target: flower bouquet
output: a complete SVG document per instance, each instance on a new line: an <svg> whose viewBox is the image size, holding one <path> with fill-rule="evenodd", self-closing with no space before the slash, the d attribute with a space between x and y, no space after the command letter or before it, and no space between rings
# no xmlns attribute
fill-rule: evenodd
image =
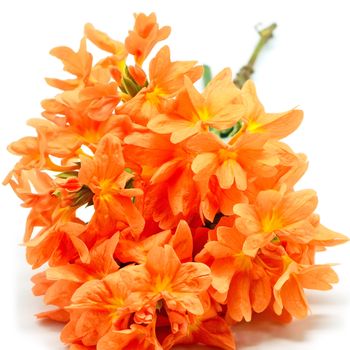
<svg viewBox="0 0 350 350"><path fill-rule="evenodd" d="M234 82L230 69L224 69L211 80L209 71L193 61L171 61L169 46L162 47L150 60L146 70L145 62L155 45L169 36L170 27L159 27L155 15L137 14L134 27L122 44L87 23L78 51L65 47L55 47L50 53L61 60L65 71L73 76L69 79L48 78L46 83L62 91L55 97L42 101L43 117L29 120L37 135L25 137L11 144L8 149L21 158L5 180L23 202L23 206L30 209L24 235L27 261L34 269L45 266L44 270L33 277L33 293L44 297L44 302L55 307L36 316L41 319L46 318L65 323L60 339L73 350L170 349L179 344L200 343L229 350L235 349L234 324L243 321L250 322L257 313L272 321L285 322L306 317L309 311L304 289L328 290L338 279L331 265L315 265L315 254L327 247L345 242L348 238L323 226L315 212L318 197L313 190L293 190L307 168L306 156L295 152L281 140L296 130L303 118L302 110L293 109L280 113L267 113L258 99L254 84L249 78L258 51L272 34L273 26L261 33L261 41L249 64L243 67ZM87 40L108 54L95 62L87 48ZM202 92L195 83L204 77L207 84Z"/></svg>

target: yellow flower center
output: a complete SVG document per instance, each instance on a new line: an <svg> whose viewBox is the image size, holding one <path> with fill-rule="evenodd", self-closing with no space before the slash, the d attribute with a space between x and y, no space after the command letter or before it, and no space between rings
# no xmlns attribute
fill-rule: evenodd
<svg viewBox="0 0 350 350"><path fill-rule="evenodd" d="M268 233L270 233L276 230L278 230L282 228L283 227L283 223L280 217L274 212L270 215L268 215L263 218L261 223L262 225L263 232Z"/></svg>
<svg viewBox="0 0 350 350"><path fill-rule="evenodd" d="M105 201L109 201L112 199L113 195L113 194L117 194L120 190L119 186L118 186L110 179L104 179L99 182L99 187L100 191L99 195L100 199Z"/></svg>
<svg viewBox="0 0 350 350"><path fill-rule="evenodd" d="M164 95L164 93L161 88L160 88L156 86L155 87L153 90L153 91L146 93L146 98L150 103L154 105L158 105L160 102L160 97Z"/></svg>
<svg viewBox="0 0 350 350"><path fill-rule="evenodd" d="M99 141L101 137L97 131L92 129L89 129L85 131L83 136L85 140L86 140L88 144L92 144L97 143L98 139Z"/></svg>
<svg viewBox="0 0 350 350"><path fill-rule="evenodd" d="M100 185L101 193L104 193L109 191L111 186L112 186L112 183L110 179L104 179L100 181Z"/></svg>
<svg viewBox="0 0 350 350"><path fill-rule="evenodd" d="M198 116L201 121L208 121L211 117L209 112L207 108L204 108L197 111Z"/></svg>
<svg viewBox="0 0 350 350"><path fill-rule="evenodd" d="M219 149L218 155L221 163L225 161L230 159L235 160L237 158L237 154L236 152L230 151L226 149L221 149L220 151Z"/></svg>
<svg viewBox="0 0 350 350"><path fill-rule="evenodd" d="M107 308L109 312L110 317L112 318L112 322L113 322L117 321L120 317L122 310L120 310L125 304L125 303L124 299L120 298L114 298L110 300L110 304Z"/></svg>
<svg viewBox="0 0 350 350"><path fill-rule="evenodd" d="M261 128L262 124L257 122L253 120L248 121L247 130L248 131L251 133L259 133L263 132L263 129Z"/></svg>
<svg viewBox="0 0 350 350"><path fill-rule="evenodd" d="M156 279L155 284L153 290L155 293L159 293L165 291L171 292L172 291L171 284L171 279L167 276L166 276L162 278L159 274Z"/></svg>
<svg viewBox="0 0 350 350"><path fill-rule="evenodd" d="M113 303L113 305L117 308L124 306L125 303L123 298L114 298Z"/></svg>

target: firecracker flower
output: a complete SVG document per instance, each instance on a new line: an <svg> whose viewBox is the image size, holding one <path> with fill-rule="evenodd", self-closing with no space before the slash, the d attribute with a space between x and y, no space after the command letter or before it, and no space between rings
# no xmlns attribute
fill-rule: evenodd
<svg viewBox="0 0 350 350"><path fill-rule="evenodd" d="M29 211L24 238L28 262L34 269L46 264L46 270L33 276L34 295L42 295L46 304L56 306L53 310L42 312L36 316L65 323L60 339L73 350L170 349L178 344L201 343L229 350L235 349L234 325L243 320L250 322L259 313L283 322L306 317L310 311L304 289L328 290L339 280L331 265L315 265L316 252L347 241L347 237L323 227L316 213L318 195L311 189L295 191L294 187L308 167L305 155L296 153L281 140L297 129L303 118L302 110L293 109L280 113L267 113L258 98L253 81L249 80L242 84L242 70L234 84L230 68L223 69L201 92L193 85L203 76L203 68L194 61L172 61L169 46L163 46L150 61L148 69L144 62L157 44L170 36L170 27L160 27L154 13L136 15L134 28L122 43L87 24L77 52L67 47L55 47L50 53L62 61L64 70L73 75L71 79L47 78L47 84L61 91L54 97L44 100L42 117L28 121L38 135L21 138L9 146L9 151L21 157L4 181L11 187ZM95 61L88 50L89 43L108 53ZM94 211L89 219L80 216L86 206Z"/></svg>

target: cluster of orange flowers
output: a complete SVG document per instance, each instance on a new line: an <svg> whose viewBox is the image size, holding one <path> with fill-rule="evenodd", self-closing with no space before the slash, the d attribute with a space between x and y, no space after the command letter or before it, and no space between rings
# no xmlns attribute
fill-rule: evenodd
<svg viewBox="0 0 350 350"><path fill-rule="evenodd" d="M303 289L328 290L338 277L330 266L314 264L315 253L333 245L345 242L347 238L322 226L316 213L317 197L313 190L294 191L293 187L308 167L305 155L296 153L280 140L295 130L302 120L303 112L296 109L276 114L266 113L257 97L254 85L250 80L240 89L234 85L230 69L223 69L200 93L194 85L202 76L204 70L193 61L171 61L169 47L163 46L150 61L147 73L143 64L155 45L168 37L171 28L158 26L155 15L137 14L134 27L122 44L87 23L78 52L67 47L57 47L50 53L62 61L65 70L75 78L64 80L49 77L46 83L63 91L53 98L42 101L43 118L28 120L38 135L25 137L11 144L8 150L22 157L6 179L26 208L30 208L24 239L28 261L34 269L48 263L46 270L33 276L34 295L43 295L45 303L56 307L36 316L66 323L61 335L62 342L70 345L70 350L170 349L177 344L201 343L226 349L236 349L230 326L243 320L250 321L256 312L283 322L308 316L308 305ZM88 40L109 54L94 64L86 45ZM94 208L90 219L81 217L85 206ZM227 128L230 132L225 142L217 135ZM133 64L126 63L130 55L135 59Z"/></svg>

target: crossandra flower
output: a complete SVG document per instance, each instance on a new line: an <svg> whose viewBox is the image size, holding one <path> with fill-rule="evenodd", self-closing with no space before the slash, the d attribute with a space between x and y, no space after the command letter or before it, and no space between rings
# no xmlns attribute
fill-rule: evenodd
<svg viewBox="0 0 350 350"><path fill-rule="evenodd" d="M332 288L331 283L338 283L338 277L329 265L319 265L307 266L299 265L287 256L284 256L284 272L275 284L273 289L275 301L274 304L274 309L277 314L281 314L283 308L286 308L289 313L295 317L300 319L306 317L308 312L308 304L303 289L327 290Z"/></svg>
<svg viewBox="0 0 350 350"><path fill-rule="evenodd" d="M265 246L272 240L281 238L296 242L307 243L312 240L314 229L309 220L317 205L317 197L315 192L311 190L306 190L287 193L283 193L283 191L269 190L260 192L257 196L255 204L236 204L234 208L234 212L238 217L235 223L236 227L243 233L248 235L243 247L243 252L251 256L255 256L259 249Z"/></svg>
<svg viewBox="0 0 350 350"><path fill-rule="evenodd" d="M172 60L168 45L152 50L170 35L170 27L159 25L155 14L139 13L125 40L112 37L88 23L77 50L62 45L49 52L61 61L69 78L47 78L46 82L60 92L42 101L42 118L32 118L27 123L35 132L10 144L7 150L20 158L4 179L29 211L23 241L28 263L34 268L43 268L32 277L34 295L41 296L50 309L38 313L36 317L64 323L60 339L71 350L169 350L179 345L198 344L229 350L235 350L235 323L254 322L256 313L261 318L285 323L307 317L310 308L305 289L328 290L339 280L331 264L315 264L317 255L329 247L344 243L349 238L325 227L315 212L318 201L316 191L294 189L309 166L306 155L294 151L283 139L296 130L303 119L303 112L295 107L279 114L267 112L259 99L254 83L239 73L234 82L230 68L225 68L210 80L206 70L194 60ZM272 26L259 33L264 40L271 37ZM90 44L98 48L96 57L90 51ZM201 92L199 86L202 79L206 86Z"/></svg>
<svg viewBox="0 0 350 350"><path fill-rule="evenodd" d="M123 274L132 274L134 281L134 289L140 299L152 302L156 302L160 300L164 300L169 309L184 309L194 314L203 314L203 307L199 298L199 294L205 291L211 282L210 269L205 264L193 262L181 263L174 250L169 244L163 247L155 247L148 253L145 265L131 266L123 270ZM160 260L164 263L159 264Z"/></svg>
<svg viewBox="0 0 350 350"><path fill-rule="evenodd" d="M136 310L141 300L137 300L129 291L131 286L131 280L126 280L121 275L119 270L100 280L92 280L85 283L75 291L71 299L72 303L69 307L70 313L70 320L62 331L61 339L66 343L80 343L86 346L92 346L97 344L98 340L108 332L114 326L124 328L128 323L131 313Z"/></svg>
<svg viewBox="0 0 350 350"><path fill-rule="evenodd" d="M251 321L252 312L260 313L266 309L269 304L272 292L270 279L267 273L259 263L258 260L244 254L243 249L245 238L235 227L229 227L221 226L217 228L216 236L217 240L208 241L203 250L196 258L197 261L204 261L210 265L212 276L212 297L220 302L227 302L227 312L231 319L240 322L243 318L247 321Z"/></svg>
<svg viewBox="0 0 350 350"><path fill-rule="evenodd" d="M256 90L253 82L248 80L242 88L242 102L247 111L244 117L242 118L245 123L247 132L254 134L267 134L272 139L280 139L286 137L296 129L300 124L303 118L303 112L300 110L294 109L290 111L282 113L275 113L273 114L265 112L264 108L258 99L256 94Z"/></svg>
<svg viewBox="0 0 350 350"><path fill-rule="evenodd" d="M177 96L180 91L184 89L185 76L193 82L197 81L202 75L202 66L195 66L196 61L178 61L172 62L170 59L170 50L168 46L164 46L151 61L149 67L149 81L145 87L133 98L129 100L124 104L119 107L119 113L125 113L131 116L134 121L142 125L146 125L152 119L156 117L166 109L172 97ZM133 69L131 65L128 72L132 73ZM144 80L139 83L145 85Z"/></svg>
<svg viewBox="0 0 350 350"><path fill-rule="evenodd" d="M127 221L135 234L139 233L143 230L144 219L132 201L133 197L141 196L143 194L142 190L134 188L126 188L126 183L133 178L133 175L125 171L125 165L120 140L116 137L112 135L106 135L100 142L93 159L86 156L81 156L81 169L79 175L79 181L89 187L94 194L93 200L96 211L92 220L92 223L102 228L106 220L114 220Z"/></svg>
<svg viewBox="0 0 350 350"><path fill-rule="evenodd" d="M147 126L154 131L163 134L171 134L171 142L177 143L212 127L219 129L219 130L231 127L244 115L244 106L238 102L239 91L232 82L231 70L227 69L220 73L212 80L201 94L196 90L189 78L185 78L185 90L179 93L176 99L174 109L167 113L155 117L151 119Z"/></svg>
<svg viewBox="0 0 350 350"><path fill-rule="evenodd" d="M148 16L142 13L135 15L135 25L133 31L129 31L129 35L125 40L125 45L127 49L130 54L134 55L135 61L138 65L142 65L142 64L153 48L157 42L164 40L169 36L171 30L169 26L167 26L160 28L157 22L156 16L153 12Z"/></svg>

